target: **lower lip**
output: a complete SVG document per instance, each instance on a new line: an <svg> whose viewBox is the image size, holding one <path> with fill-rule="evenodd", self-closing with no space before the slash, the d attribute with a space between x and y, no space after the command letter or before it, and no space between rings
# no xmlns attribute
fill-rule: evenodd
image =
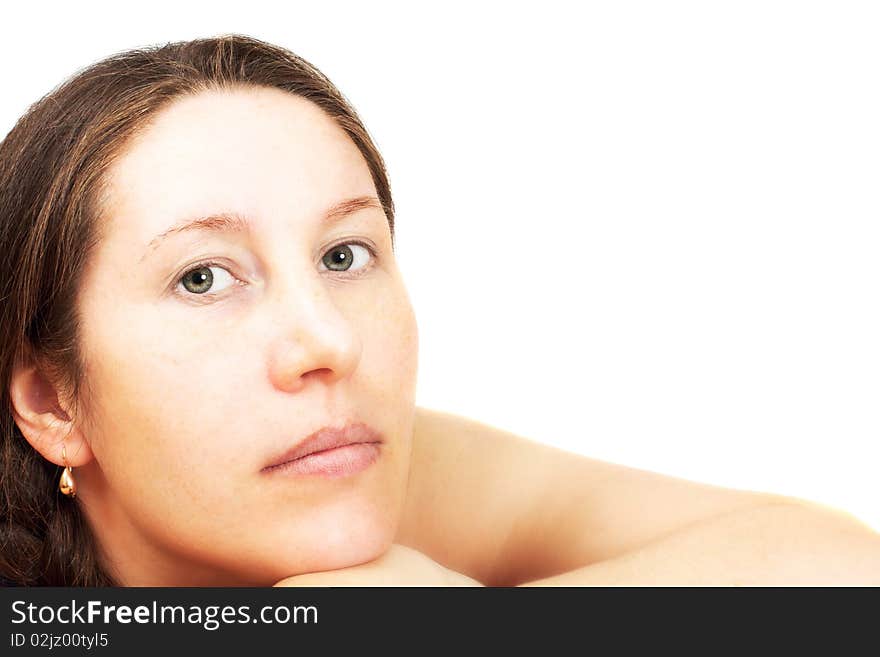
<svg viewBox="0 0 880 657"><path fill-rule="evenodd" d="M317 475L331 478L348 476L363 471L378 459L379 453L379 443L354 443L315 453L270 468L264 471L268 474Z"/></svg>

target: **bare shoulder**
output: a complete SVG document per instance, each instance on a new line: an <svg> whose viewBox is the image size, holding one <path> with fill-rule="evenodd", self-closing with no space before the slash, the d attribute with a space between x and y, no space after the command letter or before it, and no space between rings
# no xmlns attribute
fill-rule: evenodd
<svg viewBox="0 0 880 657"><path fill-rule="evenodd" d="M558 449L466 417L420 407L416 411L409 489L397 541L421 550L439 562L487 584L512 584L583 566L622 554L688 525L744 508L796 500L766 493L720 487L599 460Z"/></svg>
<svg viewBox="0 0 880 657"><path fill-rule="evenodd" d="M399 542L424 552L440 563L486 584L493 580L495 566L503 557L506 546L517 524L529 511L522 506L533 502L524 496L513 495L513 478L528 476L528 464L521 460L528 452L523 439L472 419L437 410L417 407L414 427L412 454L408 491L398 537Z"/></svg>

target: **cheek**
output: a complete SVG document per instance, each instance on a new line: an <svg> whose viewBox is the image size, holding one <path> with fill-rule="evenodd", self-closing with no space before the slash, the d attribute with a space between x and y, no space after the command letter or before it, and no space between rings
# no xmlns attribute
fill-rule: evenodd
<svg viewBox="0 0 880 657"><path fill-rule="evenodd" d="M370 360L362 366L365 373L385 378L387 387L406 395L413 395L418 363L418 328L413 309L402 283L398 282L391 293L376 300L369 311L362 315L367 318L360 332L364 338L365 353L364 358Z"/></svg>
<svg viewBox="0 0 880 657"><path fill-rule="evenodd" d="M229 419L250 416L241 410L241 388L228 379L235 367L229 352L221 352L224 356L206 356L188 345L199 336L177 334L160 325L153 316L130 310L122 327L112 313L105 313L99 326L84 326L83 342L90 402L88 430L98 464L120 504L135 515L166 515L168 521L213 507L213 501L225 494L221 483L240 460L242 433Z"/></svg>

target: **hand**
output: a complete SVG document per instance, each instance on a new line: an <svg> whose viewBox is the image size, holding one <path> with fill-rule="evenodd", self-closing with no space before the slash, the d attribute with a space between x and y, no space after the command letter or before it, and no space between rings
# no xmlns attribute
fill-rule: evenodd
<svg viewBox="0 0 880 657"><path fill-rule="evenodd" d="M478 587L483 586L480 582L440 565L419 551L399 544L393 544L386 552L376 559L370 562L336 570L301 574L283 579L273 586L278 587L345 586L420 586L443 587L469 586Z"/></svg>

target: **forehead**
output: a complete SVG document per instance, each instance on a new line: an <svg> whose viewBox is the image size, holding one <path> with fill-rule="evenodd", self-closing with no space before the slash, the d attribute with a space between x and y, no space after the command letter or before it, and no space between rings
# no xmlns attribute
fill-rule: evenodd
<svg viewBox="0 0 880 657"><path fill-rule="evenodd" d="M343 198L376 193L366 162L348 135L328 116L310 101L280 90L265 88L239 88L230 90L212 90L178 99L155 115L145 129L136 136L108 171L104 208L110 234L124 234L126 241L145 243L183 216L227 212L259 217L285 217L291 221L307 220Z"/></svg>

